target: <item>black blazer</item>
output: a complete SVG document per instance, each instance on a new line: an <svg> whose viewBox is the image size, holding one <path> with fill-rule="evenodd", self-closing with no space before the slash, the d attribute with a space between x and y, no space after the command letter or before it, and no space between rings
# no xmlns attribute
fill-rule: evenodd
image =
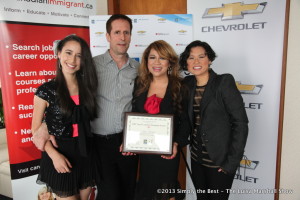
<svg viewBox="0 0 300 200"><path fill-rule="evenodd" d="M210 70L210 75L200 106L200 116L201 122L199 127L197 127L197 139L198 141L202 140L205 144L211 160L217 165L229 173L235 173L236 170L242 158L248 134L248 120L244 106L243 100L239 91L236 86L233 76L229 74L218 75L212 70ZM191 127L194 127L193 104L196 86L197 82L195 76L186 76L183 82L189 90L188 114Z"/></svg>
<svg viewBox="0 0 300 200"><path fill-rule="evenodd" d="M163 99L160 104L160 112L157 114L174 114L173 138L173 142L177 142L178 143L180 147L182 147L188 144L189 142L188 138L191 131L191 129L186 110L186 103L184 104L183 102L183 112L179 114L176 114L173 107L172 102L172 98L170 85L168 85L167 90ZM148 92L148 90L136 97L134 96L132 103L132 112L136 112L147 113L144 109L144 105L146 101ZM134 94L136 89L138 88L138 85L135 85Z"/></svg>

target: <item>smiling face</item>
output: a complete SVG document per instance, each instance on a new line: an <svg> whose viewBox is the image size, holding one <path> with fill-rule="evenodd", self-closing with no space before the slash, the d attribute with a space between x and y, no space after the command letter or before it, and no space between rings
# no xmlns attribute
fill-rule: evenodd
<svg viewBox="0 0 300 200"><path fill-rule="evenodd" d="M152 49L151 49L148 57L148 61L147 63L148 69L153 76L154 77L161 77L166 76L167 78L167 72L168 68L170 65L169 60L166 59L161 57L156 50Z"/></svg>
<svg viewBox="0 0 300 200"><path fill-rule="evenodd" d="M43 192L39 194L39 196L40 200L49 200L51 195L51 193L49 192Z"/></svg>
<svg viewBox="0 0 300 200"><path fill-rule="evenodd" d="M209 75L209 66L211 63L211 62L208 57L204 48L199 46L191 48L191 49L189 57L187 59L187 67L188 71L196 76L196 78L203 78L208 79Z"/></svg>
<svg viewBox="0 0 300 200"><path fill-rule="evenodd" d="M61 52L58 52L58 55L62 69L63 74L75 74L79 69L80 71L81 52L81 47L79 43L75 41L68 41L70 42L66 42Z"/></svg>
<svg viewBox="0 0 300 200"><path fill-rule="evenodd" d="M110 44L110 53L117 56L126 54L130 44L131 38L131 34L130 25L128 21L121 19L117 19L111 23L111 28L112 28L110 33L106 33L106 36L107 40Z"/></svg>

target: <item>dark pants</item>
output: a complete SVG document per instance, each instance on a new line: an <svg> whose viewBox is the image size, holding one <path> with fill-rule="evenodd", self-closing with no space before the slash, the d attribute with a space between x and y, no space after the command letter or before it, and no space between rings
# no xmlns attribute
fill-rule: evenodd
<svg viewBox="0 0 300 200"><path fill-rule="evenodd" d="M98 191L97 200L133 200L135 191L137 172L138 160L138 156L124 156L119 152L119 148L122 142L122 134L115 134L108 137L104 137L96 136L95 139L97 152L100 159L100 168L99 166L100 179L97 184Z"/></svg>
<svg viewBox="0 0 300 200"><path fill-rule="evenodd" d="M218 172L218 168L209 168L202 165L192 160L191 163L192 172L192 176L197 194L197 200L227 200L229 197L229 193L230 192L225 189L230 189L232 185L234 177L234 174L226 174L222 172Z"/></svg>

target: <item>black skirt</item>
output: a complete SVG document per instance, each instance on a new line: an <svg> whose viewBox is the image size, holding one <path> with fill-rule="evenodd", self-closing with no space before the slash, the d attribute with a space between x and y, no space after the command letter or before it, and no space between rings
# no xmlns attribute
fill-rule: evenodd
<svg viewBox="0 0 300 200"><path fill-rule="evenodd" d="M55 138L58 145L57 151L58 151L62 154L68 159L72 166L70 173L58 173L54 167L52 160L46 152L42 152L42 156L40 165L40 169L37 181L38 184L45 184L51 189L53 193L60 197L65 197L72 196L78 194L80 190L85 189L89 187L95 186L96 178L96 167L94 159L94 151L92 139L88 138L91 141L87 141L87 147L89 147L90 152L87 157L81 157L78 146L78 137L74 138L62 139Z"/></svg>
<svg viewBox="0 0 300 200"><path fill-rule="evenodd" d="M177 200L184 199L185 195L180 192L180 186L178 180L178 173L180 156L179 151L175 158L170 160L165 159L160 157L162 155L140 155L140 167L139 180L137 186L136 194L135 196L135 200L167 200L173 197Z"/></svg>

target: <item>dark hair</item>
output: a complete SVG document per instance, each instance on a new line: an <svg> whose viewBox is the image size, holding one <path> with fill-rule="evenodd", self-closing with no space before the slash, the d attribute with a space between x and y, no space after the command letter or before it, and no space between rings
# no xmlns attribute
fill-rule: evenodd
<svg viewBox="0 0 300 200"><path fill-rule="evenodd" d="M132 21L128 16L121 14L114 14L116 15L112 15L108 20L106 23L106 30L109 35L112 29L112 25L111 25L113 21L120 19L124 20L128 22L130 26L130 34L132 30L133 25L132 27Z"/></svg>
<svg viewBox="0 0 300 200"><path fill-rule="evenodd" d="M180 66L182 70L187 70L187 60L190 55L190 52L192 48L197 47L203 47L205 50L209 60L212 62L214 61L217 56L216 54L209 44L205 42L203 42L199 40L194 40L196 41L191 42L185 49L183 53L181 53L179 61Z"/></svg>
<svg viewBox="0 0 300 200"><path fill-rule="evenodd" d="M57 53L62 51L63 48L67 42L72 41L78 42L80 44L81 48L80 71L79 69L76 73L76 76L78 84L79 91L80 105L85 106L89 113L91 120L97 116L97 111L96 92L98 84L98 80L95 65L93 61L91 52L89 47L85 40L75 35L69 35L60 41L57 45L57 50L56 48ZM73 101L70 96L70 95L61 67L59 59L57 59L56 75L55 80L57 84L57 88L56 90L59 104L62 112L64 116L69 117L71 116L73 107Z"/></svg>
<svg viewBox="0 0 300 200"><path fill-rule="evenodd" d="M150 52L152 49L156 51L161 57L166 59L169 61L170 67L168 74L169 84L171 86L171 90L174 110L179 112L179 114L182 110L181 102L182 100L180 92L181 88L181 81L178 62L178 57L176 53L170 44L169 44L163 40L159 40L154 42L153 42L147 47L143 53L142 58L141 64L139 68L139 75L137 80L137 84L139 87L135 92L134 97L138 96L149 89L151 81L153 80L153 76L150 72L148 68L148 59Z"/></svg>

